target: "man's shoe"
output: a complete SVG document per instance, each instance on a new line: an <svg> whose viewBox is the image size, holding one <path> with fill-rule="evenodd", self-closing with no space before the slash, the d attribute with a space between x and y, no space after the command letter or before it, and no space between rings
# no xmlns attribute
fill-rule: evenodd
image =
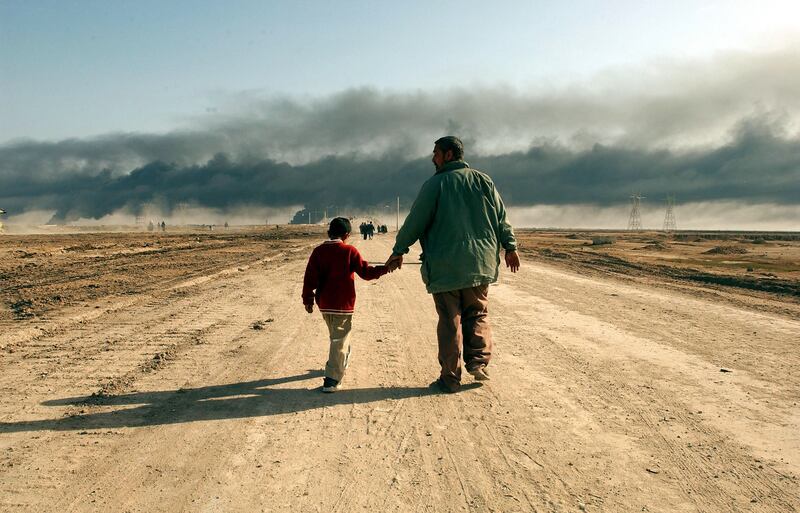
<svg viewBox="0 0 800 513"><path fill-rule="evenodd" d="M341 386L339 382L333 378L325 377L323 383L322 392L327 393L333 393L340 390Z"/></svg>
<svg viewBox="0 0 800 513"><path fill-rule="evenodd" d="M491 379L486 370L485 367L480 367L473 370L468 371L473 377L477 381L487 381Z"/></svg>
<svg viewBox="0 0 800 513"><path fill-rule="evenodd" d="M450 394L458 392L460 387L452 388L447 385L442 378L438 378L438 379L431 383L429 386L434 389L441 392Z"/></svg>

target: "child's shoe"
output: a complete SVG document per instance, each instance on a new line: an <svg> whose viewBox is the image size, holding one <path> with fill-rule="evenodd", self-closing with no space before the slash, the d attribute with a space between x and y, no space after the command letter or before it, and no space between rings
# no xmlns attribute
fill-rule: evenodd
<svg viewBox="0 0 800 513"><path fill-rule="evenodd" d="M332 393L340 390L340 383L336 380L332 378L325 377L323 383L322 392L327 393Z"/></svg>

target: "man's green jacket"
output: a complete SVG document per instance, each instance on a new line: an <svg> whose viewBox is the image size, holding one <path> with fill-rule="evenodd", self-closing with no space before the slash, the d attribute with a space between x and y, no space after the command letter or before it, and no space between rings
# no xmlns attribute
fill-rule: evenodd
<svg viewBox="0 0 800 513"><path fill-rule="evenodd" d="M501 198L489 176L472 168L462 160L447 162L438 172L424 183L403 225L397 235L393 253L401 255L408 252L409 247L419 239L423 251L421 268L422 278L430 294L494 283L498 278L501 245L507 251L516 250L516 242L512 228L506 218L506 211Z"/></svg>

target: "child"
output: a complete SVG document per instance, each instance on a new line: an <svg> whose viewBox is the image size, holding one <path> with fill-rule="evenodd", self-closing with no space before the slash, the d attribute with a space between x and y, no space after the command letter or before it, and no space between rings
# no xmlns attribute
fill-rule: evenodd
<svg viewBox="0 0 800 513"><path fill-rule="evenodd" d="M337 217L332 220L329 226L328 235L330 239L314 249L309 259L304 278L302 297L307 313L312 313L315 300L329 329L330 337L330 347L322 391L328 393L334 392L340 389L340 384L348 364L350 349L348 340L351 329L351 321L355 304L354 271L364 280L377 279L390 271L384 266L370 266L361 256L356 248L345 243L351 232L351 224L347 218Z"/></svg>

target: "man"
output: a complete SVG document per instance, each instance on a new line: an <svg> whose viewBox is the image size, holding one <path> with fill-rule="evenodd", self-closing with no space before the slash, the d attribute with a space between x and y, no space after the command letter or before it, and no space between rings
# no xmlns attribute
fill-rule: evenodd
<svg viewBox="0 0 800 513"><path fill-rule="evenodd" d="M432 294L439 317L437 332L441 373L433 385L446 392L456 392L460 389L462 348L465 369L477 380L488 380L487 366L491 360L492 346L491 332L487 321L489 284L497 281L501 246L505 251L505 263L515 273L520 267L513 230L506 218L505 207L492 181L486 174L471 168L463 159L463 144L457 137L447 136L435 141L432 160L437 172L424 183L402 227L396 237L396 243L386 265L392 270L401 267L404 255L412 244L419 240L423 250L421 272L428 292Z"/></svg>

